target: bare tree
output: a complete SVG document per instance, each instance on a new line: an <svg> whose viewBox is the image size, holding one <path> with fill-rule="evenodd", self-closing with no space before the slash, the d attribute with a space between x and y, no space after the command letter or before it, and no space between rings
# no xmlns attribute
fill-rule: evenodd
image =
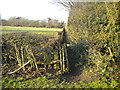
<svg viewBox="0 0 120 90"><path fill-rule="evenodd" d="M53 0L53 4L54 3L58 5L60 5L64 7L68 10L70 10L70 9L73 5L74 4L73 1L75 0Z"/></svg>

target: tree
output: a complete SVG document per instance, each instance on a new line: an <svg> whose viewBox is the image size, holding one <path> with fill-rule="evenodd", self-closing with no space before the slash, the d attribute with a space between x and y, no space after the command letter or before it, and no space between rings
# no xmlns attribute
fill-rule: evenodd
<svg viewBox="0 0 120 90"><path fill-rule="evenodd" d="M40 27L46 27L47 23L46 20L42 20L40 23Z"/></svg>
<svg viewBox="0 0 120 90"><path fill-rule="evenodd" d="M53 23L51 18L48 18L48 21L46 27L49 28L53 27Z"/></svg>
<svg viewBox="0 0 120 90"><path fill-rule="evenodd" d="M42 21L36 20L29 20L25 18L21 17L11 17L7 20L2 20L3 26L20 26L25 27L23 26L30 27L40 27L53 28L60 28L64 27L64 22L59 22L58 20L49 18L48 18L47 22L46 20L40 20Z"/></svg>
<svg viewBox="0 0 120 90"><path fill-rule="evenodd" d="M34 27L39 27L40 26L39 21L33 20L29 20L29 26Z"/></svg>
<svg viewBox="0 0 120 90"><path fill-rule="evenodd" d="M10 17L8 20L8 24L9 22L10 26L16 26L18 24L18 20L16 20L16 17L12 16L14 17Z"/></svg>
<svg viewBox="0 0 120 90"><path fill-rule="evenodd" d="M60 5L64 7L69 11L73 5L74 4L74 0L53 0L54 3Z"/></svg>
<svg viewBox="0 0 120 90"><path fill-rule="evenodd" d="M64 22L59 22L58 20L54 19L48 18L48 21L46 25L47 28L60 28L64 27Z"/></svg>
<svg viewBox="0 0 120 90"><path fill-rule="evenodd" d="M5 26L9 26L9 24L7 20L3 19L0 21L2 21L2 25Z"/></svg>

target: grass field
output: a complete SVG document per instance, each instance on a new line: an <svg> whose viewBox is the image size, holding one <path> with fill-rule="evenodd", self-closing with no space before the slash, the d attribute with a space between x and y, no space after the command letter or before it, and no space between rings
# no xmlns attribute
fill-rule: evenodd
<svg viewBox="0 0 120 90"><path fill-rule="evenodd" d="M1 31L2 29L2 34L10 33L19 32L28 32L40 34L46 35L55 36L58 34L56 33L60 31L63 29L53 28L43 28L29 27L21 27L7 26L0 26Z"/></svg>

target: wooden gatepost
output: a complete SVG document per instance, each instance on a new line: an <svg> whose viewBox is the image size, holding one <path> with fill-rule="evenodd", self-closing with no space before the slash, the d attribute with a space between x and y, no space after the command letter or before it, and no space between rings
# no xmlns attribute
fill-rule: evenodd
<svg viewBox="0 0 120 90"><path fill-rule="evenodd" d="M69 70L69 64L67 52L67 33L65 28L63 28L63 31L58 33L58 38L61 37L63 37L59 39L62 39L58 42L61 44L58 44L59 49L58 50L59 54L58 57L59 55L60 65L61 71L63 71L64 72ZM60 36L59 37L59 35L60 35Z"/></svg>
<svg viewBox="0 0 120 90"><path fill-rule="evenodd" d="M52 64L59 63L59 67L62 72L66 72L69 71L69 64L67 52L67 33L64 27L63 30L60 32L58 32L58 37L56 39L52 40L47 43L46 44L42 49L44 53L44 66L46 69L47 70L48 65Z"/></svg>

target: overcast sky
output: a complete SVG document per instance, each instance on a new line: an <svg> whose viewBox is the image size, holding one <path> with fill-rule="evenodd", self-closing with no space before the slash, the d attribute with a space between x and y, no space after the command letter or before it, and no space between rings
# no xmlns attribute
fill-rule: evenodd
<svg viewBox="0 0 120 90"><path fill-rule="evenodd" d="M55 4L54 5L52 1L54 0L0 0L0 10L1 18L3 19L7 19L11 17L11 16L22 17L32 20L40 20L47 19L49 17L53 19L58 19L60 21L65 21L66 23L68 16L68 11L64 9L60 6Z"/></svg>

